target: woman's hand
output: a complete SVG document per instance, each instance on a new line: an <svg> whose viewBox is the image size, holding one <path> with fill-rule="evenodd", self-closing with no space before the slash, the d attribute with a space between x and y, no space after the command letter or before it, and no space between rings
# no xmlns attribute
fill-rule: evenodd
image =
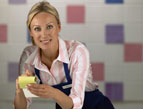
<svg viewBox="0 0 143 109"><path fill-rule="evenodd" d="M16 82L16 92L19 92L17 93L22 92L22 90L19 85L19 81L17 77ZM32 74L29 70L25 70L27 71L20 76L32 76Z"/></svg>
<svg viewBox="0 0 143 109"><path fill-rule="evenodd" d="M43 98L53 98L54 97L54 93L55 93L57 89L56 89L52 87L47 84L29 84L27 87L29 91L33 94Z"/></svg>
<svg viewBox="0 0 143 109"><path fill-rule="evenodd" d="M73 105L73 102L71 98L58 89L54 88L53 87L48 85L49 84L29 84L28 87L27 87L30 92L40 97L45 98L50 98L56 101L62 108L63 109L72 109Z"/></svg>
<svg viewBox="0 0 143 109"><path fill-rule="evenodd" d="M17 109L27 109L27 103L26 98L23 91L20 87L19 85L19 81L17 77L16 82L16 95L14 101L14 108ZM26 72L20 76L32 76L32 72L31 74L27 69Z"/></svg>

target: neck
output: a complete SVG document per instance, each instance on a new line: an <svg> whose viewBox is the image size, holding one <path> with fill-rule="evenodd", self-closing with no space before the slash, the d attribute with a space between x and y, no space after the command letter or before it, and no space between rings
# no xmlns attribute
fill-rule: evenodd
<svg viewBox="0 0 143 109"><path fill-rule="evenodd" d="M59 52L58 50L54 51L41 51L41 57L45 59L50 61L54 61L58 56Z"/></svg>
<svg viewBox="0 0 143 109"><path fill-rule="evenodd" d="M59 51L59 49L56 50L52 50L50 51L44 50L46 51L42 50L40 52L41 57L40 55L42 63L46 65L50 71L51 67L51 66L54 60L58 57Z"/></svg>

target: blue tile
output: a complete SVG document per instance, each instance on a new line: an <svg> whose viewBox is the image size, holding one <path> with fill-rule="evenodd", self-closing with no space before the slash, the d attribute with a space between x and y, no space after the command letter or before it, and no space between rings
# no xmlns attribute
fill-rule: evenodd
<svg viewBox="0 0 143 109"><path fill-rule="evenodd" d="M31 38L28 28L27 31L27 42L29 43L33 42L31 40Z"/></svg>
<svg viewBox="0 0 143 109"><path fill-rule="evenodd" d="M106 3L109 4L123 4L124 0L106 0Z"/></svg>

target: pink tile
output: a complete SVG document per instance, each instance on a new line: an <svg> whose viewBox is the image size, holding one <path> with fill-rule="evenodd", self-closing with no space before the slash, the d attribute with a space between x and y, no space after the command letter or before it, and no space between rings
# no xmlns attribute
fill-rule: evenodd
<svg viewBox="0 0 143 109"><path fill-rule="evenodd" d="M0 24L0 42L7 42L7 25L5 24Z"/></svg>
<svg viewBox="0 0 143 109"><path fill-rule="evenodd" d="M127 62L141 62L143 59L143 48L142 44L136 43L127 43L129 44L125 44L124 47L124 61Z"/></svg>
<svg viewBox="0 0 143 109"><path fill-rule="evenodd" d="M67 7L67 23L84 23L85 21L85 6L81 5L72 5L74 6L70 5L68 6Z"/></svg>
<svg viewBox="0 0 143 109"><path fill-rule="evenodd" d="M93 76L94 81L104 81L104 63L91 63L92 70Z"/></svg>

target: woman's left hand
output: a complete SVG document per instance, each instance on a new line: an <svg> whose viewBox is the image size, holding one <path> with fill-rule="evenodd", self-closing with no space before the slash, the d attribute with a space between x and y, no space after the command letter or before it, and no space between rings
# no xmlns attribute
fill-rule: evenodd
<svg viewBox="0 0 143 109"><path fill-rule="evenodd" d="M56 90L56 89L52 87L47 84L29 84L27 87L29 91L33 94L43 98L54 98L52 97L56 94L54 94Z"/></svg>

